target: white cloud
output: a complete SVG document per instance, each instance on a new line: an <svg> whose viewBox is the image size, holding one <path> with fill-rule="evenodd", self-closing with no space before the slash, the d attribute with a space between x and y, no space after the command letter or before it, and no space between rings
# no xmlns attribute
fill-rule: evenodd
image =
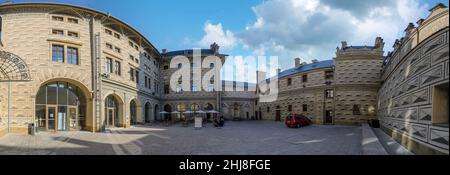
<svg viewBox="0 0 450 175"><path fill-rule="evenodd" d="M204 31L205 35L203 37L198 43L201 47L209 47L212 43L216 42L221 48L230 49L231 49L235 47L237 43L237 41L234 35L231 31L227 30L228 31L224 31L221 23L219 23L215 25L210 23L211 22L206 22L204 27Z"/></svg>
<svg viewBox="0 0 450 175"><path fill-rule="evenodd" d="M397 1L387 0L376 1L368 0L341 0L337 1L333 0L269 0L252 8L256 16L255 21L240 32L236 32L236 38L248 49L252 49L255 54L259 54L264 52L279 56L283 68L288 68L293 66L292 61L294 57L301 57L305 62L314 59L324 60L333 58L336 46L340 45L340 42L345 40L354 45L373 45L376 37L380 36L384 38L386 42L386 51L391 50L391 47L396 38L400 37L409 22L414 22L425 15L429 7L426 4L422 5L416 0L401 0Z"/></svg>

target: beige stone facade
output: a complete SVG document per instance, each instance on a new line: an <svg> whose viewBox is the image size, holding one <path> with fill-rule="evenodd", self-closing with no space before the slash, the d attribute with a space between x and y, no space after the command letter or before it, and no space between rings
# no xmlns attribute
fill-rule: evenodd
<svg viewBox="0 0 450 175"><path fill-rule="evenodd" d="M417 26L411 23L405 31L407 35L396 42L394 46L394 51L389 53L383 68L382 79L383 83L378 95L380 106L378 113L383 129L400 143L410 150L417 154L448 154L449 149L448 92L449 83L448 79L449 73L449 11L447 7L439 4L431 10L431 14L426 19L422 19L417 22Z"/></svg>
<svg viewBox="0 0 450 175"><path fill-rule="evenodd" d="M377 38L374 46L348 46L346 42L342 42L342 46L337 49L336 56L333 60L319 61L314 61L310 64L300 63L300 59L296 59L296 67L279 73L279 89L278 101L267 103L259 103L257 108L263 119L279 121L283 121L286 116L290 114L303 114L309 117L317 124L338 124L351 125L363 123L376 118L377 100L377 92L380 81L380 75L383 58L383 50L384 44L382 38Z"/></svg>
<svg viewBox="0 0 450 175"><path fill-rule="evenodd" d="M181 50L183 51L162 52L163 58L161 73L161 80L164 87L161 104L162 102L164 111L171 113L174 112L173 114L167 114L174 120L180 120L188 115L182 112L191 111L193 106L198 105L200 109L205 112L212 111L220 112L226 119L250 119L254 118L255 92L250 89L257 87L254 84L241 82L226 81L222 81L220 77L213 77L208 84L209 84L207 88L202 87L196 83L202 83L201 79L210 71L214 71L213 68L218 66L213 63L201 68L201 77L194 77L194 69L199 67L191 65L191 72L192 76L190 77L191 85L190 89L186 90L179 85L176 90L170 87L170 82L171 76L179 69L175 68L170 68L170 64L174 57L180 56L184 56L189 59L189 62L193 62L194 50ZM205 58L209 56L216 56L221 59L217 64L224 64L228 55L226 55L219 53L218 46L213 44L210 49L199 49L197 53L201 53L201 61L204 65ZM214 86L216 80L219 80L218 89ZM209 119L213 114L206 114ZM177 115L176 111L181 113Z"/></svg>
<svg viewBox="0 0 450 175"><path fill-rule="evenodd" d="M28 3L24 4L5 4L0 6L1 26L1 45L0 50L4 53L1 58L2 62L12 62L8 55L13 54L23 61L31 74L27 80L13 79L9 75L15 72L4 72L0 86L0 133L15 132L26 133L28 124L39 123L36 97L41 87L58 82L60 86L74 86L80 93L80 99L84 99L83 104L74 106L75 117L84 118L83 124L79 123L77 129L82 128L91 131L100 131L106 127L106 119L105 98L110 95L114 96L118 103L116 119L117 126L129 126L130 122L141 123L145 122L145 117L149 118L154 116L153 110L158 108L160 95L159 90L159 65L160 55L153 45L137 31L114 17L89 9L68 5L60 5L41 3ZM58 104L52 105L47 104L42 113L45 116L56 109L57 117L64 117L63 122L68 121L68 111L69 107L63 99L59 99ZM60 60L53 60L57 57L53 51L56 45L62 49ZM139 72L137 77L131 78L130 73L131 68ZM150 79L155 85L145 87L144 79ZM3 70L8 70L21 65L8 65L11 67L2 67ZM60 94L64 94L67 89L61 88ZM111 60L111 65L107 67L107 60ZM56 119L50 122L60 122ZM54 127L44 121L49 127ZM56 108L47 108L51 106L56 106ZM140 82L135 81L139 78Z"/></svg>
<svg viewBox="0 0 450 175"><path fill-rule="evenodd" d="M334 124L357 125L379 117L383 129L409 149L418 154L448 154L448 74L449 70L448 43L448 9L442 5L435 6L427 19L418 21L417 28L412 23L406 30L407 35L396 43L393 50L385 59L383 38L376 38L373 46L349 46L345 41L336 51L336 57L330 60L301 63L298 58L294 68L279 72L278 81L279 92L277 101L267 103L259 102L260 91L253 91L255 84L217 80L232 91L204 89L199 85L183 91L169 88L171 75L177 70L169 65L174 56L186 56L192 61L193 50L189 50L160 53L147 39L129 25L109 15L87 8L68 5L42 3L0 4L0 136L11 132L28 133L28 124L34 124L44 130L84 130L99 132L109 127L128 127L133 124L152 122L170 116L172 120L180 120L187 116L171 112L186 112L195 106L204 111L219 111L226 119L258 119L283 121L288 114L304 114L312 119L315 124ZM212 55L220 57L222 64L228 56L220 53L216 44L209 49L201 49L202 59ZM202 68L201 77L212 68ZM192 82L200 81L191 77ZM160 114L165 111L170 114Z"/></svg>

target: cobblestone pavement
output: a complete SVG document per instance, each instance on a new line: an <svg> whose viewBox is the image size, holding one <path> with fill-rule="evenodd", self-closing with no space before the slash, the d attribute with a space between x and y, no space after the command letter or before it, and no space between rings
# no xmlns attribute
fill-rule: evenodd
<svg viewBox="0 0 450 175"><path fill-rule="evenodd" d="M191 123L189 127L182 127L179 123L171 126L137 126L126 129L111 129L104 133L74 132L61 132L55 133L41 132L34 136L10 134L0 139L0 155L8 154L55 155L93 155L107 154L132 155L212 155L221 154L230 155L357 155L361 154L361 128L348 126L310 126L298 129L290 129L285 127L283 123L278 123L270 121L247 121L243 122L227 122L222 129L214 128L208 123L205 128L196 130Z"/></svg>

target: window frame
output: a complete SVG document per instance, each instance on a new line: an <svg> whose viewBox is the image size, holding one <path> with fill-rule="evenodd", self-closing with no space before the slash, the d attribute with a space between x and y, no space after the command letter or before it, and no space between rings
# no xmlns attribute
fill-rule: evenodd
<svg viewBox="0 0 450 175"><path fill-rule="evenodd" d="M79 20L75 18L69 17L67 18L67 22L74 24L79 24Z"/></svg>
<svg viewBox="0 0 450 175"><path fill-rule="evenodd" d="M61 29L52 29L51 32L53 35L62 36L66 35L65 34L65 31Z"/></svg>
<svg viewBox="0 0 450 175"><path fill-rule="evenodd" d="M67 34L68 37L74 38L78 39L80 37L78 32L70 31L68 31ZM70 36L74 34L77 36Z"/></svg>
<svg viewBox="0 0 450 175"><path fill-rule="evenodd" d="M65 50L66 50L64 45L60 44L51 44L51 54L52 62L61 63L65 63ZM61 57L56 57L56 61L54 55L55 51L55 47L58 47L63 49L61 50L56 50L59 51L55 53L60 53L62 57L60 58ZM60 60L61 58L62 60L62 61Z"/></svg>
<svg viewBox="0 0 450 175"><path fill-rule="evenodd" d="M105 67L106 73L111 74L113 73L113 68L114 60L112 58L108 57L106 57Z"/></svg>
<svg viewBox="0 0 450 175"><path fill-rule="evenodd" d="M52 21L63 22L65 21L63 16L52 15L51 18ZM62 20L59 20L60 19Z"/></svg>
<svg viewBox="0 0 450 175"><path fill-rule="evenodd" d="M67 51L67 63L70 64L77 65L81 64L79 62L79 48L70 46L67 46L66 53ZM73 52L74 49L77 52ZM75 63L73 63L74 60L75 59ZM76 57L74 58L73 57L74 55Z"/></svg>
<svg viewBox="0 0 450 175"><path fill-rule="evenodd" d="M114 74L120 76L121 76L121 71L122 65L121 67L121 62L117 60L115 60L114 63Z"/></svg>

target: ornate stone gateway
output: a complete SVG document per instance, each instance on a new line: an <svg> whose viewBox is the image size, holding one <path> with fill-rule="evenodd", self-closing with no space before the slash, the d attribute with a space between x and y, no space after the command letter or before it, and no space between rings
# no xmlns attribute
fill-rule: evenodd
<svg viewBox="0 0 450 175"><path fill-rule="evenodd" d="M29 70L26 64L21 58L14 54L4 51L0 51L0 81L26 81L31 80L31 78Z"/></svg>

